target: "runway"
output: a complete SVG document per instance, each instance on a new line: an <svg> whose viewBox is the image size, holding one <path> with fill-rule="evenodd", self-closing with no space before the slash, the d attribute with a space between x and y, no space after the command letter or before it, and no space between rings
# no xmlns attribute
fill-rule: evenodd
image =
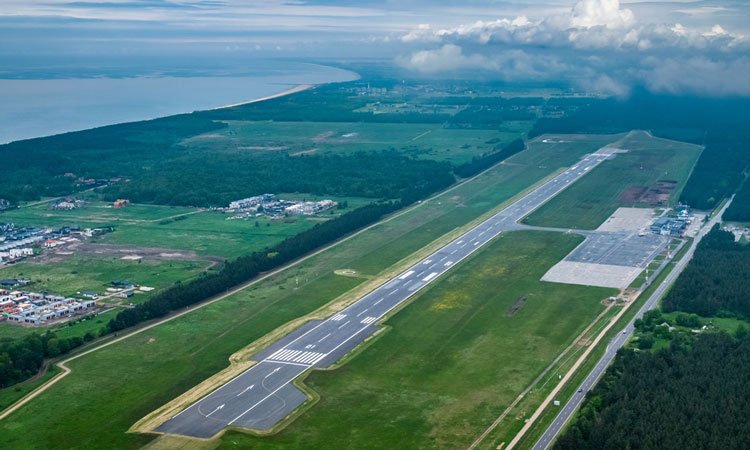
<svg viewBox="0 0 750 450"><path fill-rule="evenodd" d="M307 399L305 395L290 382L310 368L330 366L377 330L376 322L417 292L449 270L504 231L517 230L526 228L516 222L564 189L576 180L618 151L613 148L604 148L586 156L581 161L392 279L343 310L322 321L307 324L252 358L262 361L198 401L157 428L157 432L204 438L210 438L228 426L234 426L267 431Z"/></svg>

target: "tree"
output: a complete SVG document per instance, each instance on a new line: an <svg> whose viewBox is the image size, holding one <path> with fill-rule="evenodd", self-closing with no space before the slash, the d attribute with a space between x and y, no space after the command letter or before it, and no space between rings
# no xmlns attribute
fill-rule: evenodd
<svg viewBox="0 0 750 450"><path fill-rule="evenodd" d="M638 348L642 350L652 349L654 342L654 340L652 336L647 334L643 334L639 339L638 344Z"/></svg>

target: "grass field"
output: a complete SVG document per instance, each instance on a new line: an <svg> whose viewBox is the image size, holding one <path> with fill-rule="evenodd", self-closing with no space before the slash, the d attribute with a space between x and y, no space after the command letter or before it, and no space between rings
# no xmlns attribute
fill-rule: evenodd
<svg viewBox="0 0 750 450"><path fill-rule="evenodd" d="M286 152L291 155L318 154L327 152L344 153L393 149L412 157L438 160L461 164L484 152L493 151L495 146L507 144L529 131L533 122L511 122L502 125L501 130L472 130L443 128L442 124L427 124L324 122L284 122L262 121L258 122L230 121L227 128L188 139L181 143L189 148L216 151L235 152L239 149L247 151Z"/></svg>
<svg viewBox="0 0 750 450"><path fill-rule="evenodd" d="M558 144L531 143L530 148L458 188L423 203L419 207L366 231L291 268L268 278L235 295L70 363L73 373L0 424L0 431L7 446L16 449L38 448L133 449L149 442L153 437L124 433L133 423L227 366L227 359L231 354L291 320L307 314L389 268L446 233L473 220L564 166L572 164L582 155L616 140L618 136L578 136ZM334 275L334 270L354 267L362 278Z"/></svg>
<svg viewBox="0 0 750 450"><path fill-rule="evenodd" d="M115 225L115 231L95 240L96 242L143 247L155 247L194 251L201 255L232 259L275 244L314 226L321 219L302 217L291 217L280 220L271 220L266 217L249 220L225 220L232 215L214 211L202 211L192 208L152 205L132 205L126 208L116 209L108 207L109 203L94 201L85 208L68 211L51 211L45 204L12 210L0 213L0 222L12 222L19 226L50 226L77 225L83 228ZM363 205L370 203L372 199L326 196L335 201L346 201L349 208L322 213L322 218L332 218ZM279 194L280 198L313 200L323 198L307 194Z"/></svg>
<svg viewBox="0 0 750 450"><path fill-rule="evenodd" d="M184 282L196 276L207 268L208 263L201 261L151 261L145 260L141 263L111 258L87 258L76 256L70 256L65 261L52 264L39 264L32 262L24 262L10 266L0 268L1 279L24 277L31 279L33 283L25 289L42 292L46 291L66 296L80 297L77 292L87 290L95 291L102 295L113 280L126 280L157 289L135 295L126 301L141 304L161 289L171 286L178 280ZM98 331L115 314L109 313L102 317L98 317L96 322L100 324L96 327L92 321L86 321L70 326L66 324L49 327L21 327L17 325L4 323L0 325L0 337L13 337L35 332L42 333L49 329L54 331L63 330L65 335L82 336L87 331ZM101 300L110 303L121 299Z"/></svg>
<svg viewBox="0 0 750 450"><path fill-rule="evenodd" d="M13 386L12 387L0 390L0 410L3 410L17 401L60 372L60 369L55 366L51 366L43 375L30 379L24 381Z"/></svg>
<svg viewBox="0 0 750 450"><path fill-rule="evenodd" d="M467 446L604 308L600 301L614 290L539 282L543 273L582 241L581 236L544 232L512 232L495 241L480 253L439 281L386 323L391 329L345 366L330 372L314 372L305 382L322 396L319 403L277 436L258 438L236 433L224 435L221 448L373 448L459 448ZM526 301L515 313L509 313L520 298Z"/></svg>
<svg viewBox="0 0 750 450"><path fill-rule="evenodd" d="M691 144L655 138L644 132L633 132L612 146L628 150L601 164L564 191L527 217L523 222L529 225L585 229L595 229L620 206L649 206L628 198L627 192L641 188L649 188L658 180L675 180L677 184L669 197L668 204L674 204L678 198L701 151L701 147Z"/></svg>
<svg viewBox="0 0 750 450"><path fill-rule="evenodd" d="M674 267L675 263L681 259L689 248L686 244L651 284L635 301L614 326L609 329L597 346L586 359L566 385L560 391L558 397L562 404L568 401L583 380L599 361L604 353L609 342L616 334L620 333L625 325L634 317L637 312L664 280ZM515 421L507 421L492 433L478 448L488 450L495 449L501 442L509 442L523 425L522 419L532 413L533 409L526 407L522 411L520 416L514 417ZM536 441L547 428L559 411L560 407L550 404L529 431L519 442L516 448L520 450L526 450L531 449ZM538 404L531 407L535 409Z"/></svg>

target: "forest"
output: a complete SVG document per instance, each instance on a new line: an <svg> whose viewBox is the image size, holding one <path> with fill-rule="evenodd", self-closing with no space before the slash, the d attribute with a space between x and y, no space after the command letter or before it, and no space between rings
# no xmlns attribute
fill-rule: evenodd
<svg viewBox="0 0 750 450"><path fill-rule="evenodd" d="M54 196L70 194L76 190L75 177L92 178L106 178L136 173L144 167L149 167L180 153L174 144L187 137L225 127L223 123L198 118L190 114L184 114L159 119L121 124L33 139L18 141L0 146L0 167L5 168L0 185L0 197L12 202L37 200L42 196Z"/></svg>
<svg viewBox="0 0 750 450"><path fill-rule="evenodd" d="M672 340L670 347L653 352L622 349L599 383L588 393L581 408L570 425L553 446L553 450L620 450L624 449L663 450L703 449L708 450L737 450L750 448L750 424L746 414L750 406L750 377L746 376L750 368L750 337L745 327L734 336L723 333L704 333L690 340Z"/></svg>
<svg viewBox="0 0 750 450"><path fill-rule="evenodd" d="M165 205L222 206L234 200L268 192L301 192L320 195L355 196L379 199L400 199L410 190L423 188L432 184L447 186L454 181L449 164L428 160L416 160L392 151L362 152L346 155L309 155L291 156L282 152L217 153L208 158L204 153L188 154L172 159L158 166L145 169L131 177L131 181L115 184L104 190L105 199L125 198L138 203L153 203Z"/></svg>
<svg viewBox="0 0 750 450"><path fill-rule="evenodd" d="M750 246L734 242L733 233L720 230L718 224L700 242L692 259L662 301L662 308L665 312L680 311L698 314L702 316L733 316L746 320L750 319L750 256Z"/></svg>
<svg viewBox="0 0 750 450"><path fill-rule="evenodd" d="M723 215L723 219L727 221L750 222L750 183L745 182L741 188L737 191L735 198Z"/></svg>

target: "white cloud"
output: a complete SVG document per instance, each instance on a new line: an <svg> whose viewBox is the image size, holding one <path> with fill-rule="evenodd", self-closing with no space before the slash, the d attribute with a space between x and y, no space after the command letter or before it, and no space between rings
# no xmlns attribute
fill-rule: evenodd
<svg viewBox="0 0 750 450"><path fill-rule="evenodd" d="M502 18L491 21L480 20L470 24L446 28L435 28L424 23L401 38L402 42L436 42L460 44L465 41L482 44L502 43L512 45L529 45L586 49L645 50L673 47L681 49L694 48L726 49L747 40L747 35L729 32L719 25L715 25L709 30L689 29L680 24L669 26L654 24L639 24L631 10L621 7L619 0L582 0L565 14L556 14L533 22L523 15L514 19Z"/></svg>
<svg viewBox="0 0 750 450"><path fill-rule="evenodd" d="M620 8L619 0L583 0L576 4L572 11L572 15L570 23L573 28L589 28L599 26L604 26L608 28L625 28L633 25L634 21L632 10Z"/></svg>
<svg viewBox="0 0 750 450"><path fill-rule="evenodd" d="M479 68L494 71L499 79L513 80L525 77L536 80L554 79L565 80L591 91L621 97L628 95L632 84L641 82L653 91L674 93L685 92L702 95L735 95L750 96L750 37L730 31L718 24L702 29L677 24L639 23L631 10L621 7L619 0L582 0L566 13L531 20L525 16L476 21L470 24L441 28L424 25L402 37L402 41L411 45L420 44L434 48L415 51L412 55L398 59L403 66L422 72L436 72L438 67L448 67L452 70ZM513 57L511 51L520 52Z"/></svg>
<svg viewBox="0 0 750 450"><path fill-rule="evenodd" d="M461 47L451 44L447 44L435 50L424 50L413 53L410 57L397 60L401 66L424 73L434 73L454 71L460 69L497 69L497 65L494 62L483 56L478 54L470 55L464 55Z"/></svg>

